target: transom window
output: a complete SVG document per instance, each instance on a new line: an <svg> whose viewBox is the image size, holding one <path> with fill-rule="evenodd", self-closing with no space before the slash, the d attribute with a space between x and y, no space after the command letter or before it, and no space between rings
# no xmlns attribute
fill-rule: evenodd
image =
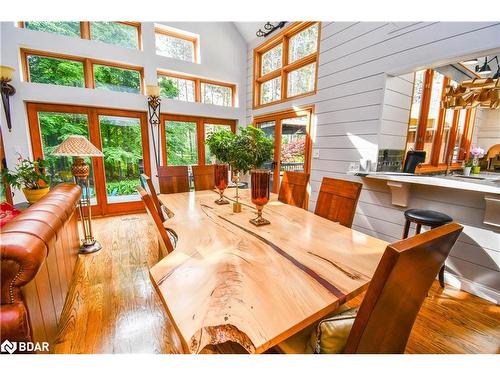
<svg viewBox="0 0 500 375"><path fill-rule="evenodd" d="M156 27L155 30L155 35L156 53L163 56L184 61L193 62L198 62L197 50L198 48L198 37L192 34L171 29L170 28Z"/></svg>
<svg viewBox="0 0 500 375"><path fill-rule="evenodd" d="M297 97L314 94L316 90L317 78L317 64L319 52L319 40L320 22L296 22L279 34L254 50L254 108L283 102Z"/></svg>
<svg viewBox="0 0 500 375"><path fill-rule="evenodd" d="M417 173L429 172L443 170L450 164L452 169L461 169L461 164L467 157L470 149L475 116L475 109L443 109L440 104L444 96L446 86L458 84L449 78L436 71L430 69L415 72L413 96L408 127L406 150L421 150L426 152L425 162L417 168Z"/></svg>
<svg viewBox="0 0 500 375"><path fill-rule="evenodd" d="M39 31L47 32L66 36L77 37L84 39L94 40L123 47L137 49L141 49L141 24L138 22L67 22L60 21L56 22L42 21L25 21L19 23L19 27Z"/></svg>
<svg viewBox="0 0 500 375"><path fill-rule="evenodd" d="M235 105L236 86L233 84L222 82L209 80L202 78L184 75L162 71L158 71L158 84L160 87L160 95L167 98L176 100L194 102L199 102L209 104L231 107Z"/></svg>
<svg viewBox="0 0 500 375"><path fill-rule="evenodd" d="M50 53L46 52L26 50L21 50L24 75L24 80L31 82L67 86L91 88L122 92L139 93L143 93L143 69L139 67L118 64L110 62L95 60L87 58Z"/></svg>

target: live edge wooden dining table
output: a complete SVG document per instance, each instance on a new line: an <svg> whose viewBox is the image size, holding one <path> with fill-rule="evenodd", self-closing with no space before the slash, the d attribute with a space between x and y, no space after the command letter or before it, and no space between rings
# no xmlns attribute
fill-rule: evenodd
<svg viewBox="0 0 500 375"><path fill-rule="evenodd" d="M250 201L250 190L240 190L240 201L243 205L242 212L233 214L231 204L218 205L213 202L219 197L213 190L186 193L162 194L158 197L174 215L165 225L179 236L175 250L150 269L150 277L162 300L185 353L200 353L205 346L234 341L250 353L262 353L333 311L366 289L387 244L383 241L315 215L309 211L279 202L276 194L271 194L270 202L264 208L263 214L272 224L258 227L248 222L257 215L255 207ZM234 189L228 189L225 194L226 199L234 200Z"/></svg>

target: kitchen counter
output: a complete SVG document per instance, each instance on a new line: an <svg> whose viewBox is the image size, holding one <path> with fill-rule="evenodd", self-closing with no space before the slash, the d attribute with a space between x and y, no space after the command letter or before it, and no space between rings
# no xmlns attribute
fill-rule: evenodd
<svg viewBox="0 0 500 375"><path fill-rule="evenodd" d="M427 176L393 172L371 172L363 173L357 173L357 175L364 177L412 184L429 185L448 188L473 191L494 194L500 194L500 174L488 172L480 174L476 176L450 175L447 176L443 175Z"/></svg>
<svg viewBox="0 0 500 375"><path fill-rule="evenodd" d="M396 206L403 207L408 207L411 191L419 186L424 185L448 189L452 189L461 190L484 194L484 211L483 224L495 227L500 229L500 174L497 173L485 172L473 176L453 175L437 175L431 176L392 172L360 172L355 175L366 178L380 180L384 180L391 191L391 203Z"/></svg>

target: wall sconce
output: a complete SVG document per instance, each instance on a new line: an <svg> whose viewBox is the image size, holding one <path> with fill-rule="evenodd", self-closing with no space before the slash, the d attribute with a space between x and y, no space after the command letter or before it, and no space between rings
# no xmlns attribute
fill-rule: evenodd
<svg viewBox="0 0 500 375"><path fill-rule="evenodd" d="M282 21L275 25L274 25L269 22L267 22L264 26L264 30L260 29L256 32L256 36L259 37L266 37L270 34L276 30L284 27L286 23L286 21Z"/></svg>
<svg viewBox="0 0 500 375"><path fill-rule="evenodd" d="M148 97L148 115L151 132L156 165L158 170L160 163L160 136L159 132L160 118L160 107L161 103L160 92L160 87L156 85L146 85L146 93ZM157 134L157 139L155 139L155 130Z"/></svg>
<svg viewBox="0 0 500 375"><path fill-rule="evenodd" d="M10 111L9 97L15 94L16 91L14 87L7 82L11 81L13 73L16 69L6 66L0 66L0 77L1 93L2 101L6 118L7 125L10 133L12 129Z"/></svg>

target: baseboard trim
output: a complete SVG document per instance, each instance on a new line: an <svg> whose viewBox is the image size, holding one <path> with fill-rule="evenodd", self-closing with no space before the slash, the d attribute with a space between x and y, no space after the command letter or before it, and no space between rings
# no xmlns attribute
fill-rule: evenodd
<svg viewBox="0 0 500 375"><path fill-rule="evenodd" d="M498 305L500 300L500 292L478 283L472 281L457 275L445 271L444 277L445 283L457 288L494 303Z"/></svg>

